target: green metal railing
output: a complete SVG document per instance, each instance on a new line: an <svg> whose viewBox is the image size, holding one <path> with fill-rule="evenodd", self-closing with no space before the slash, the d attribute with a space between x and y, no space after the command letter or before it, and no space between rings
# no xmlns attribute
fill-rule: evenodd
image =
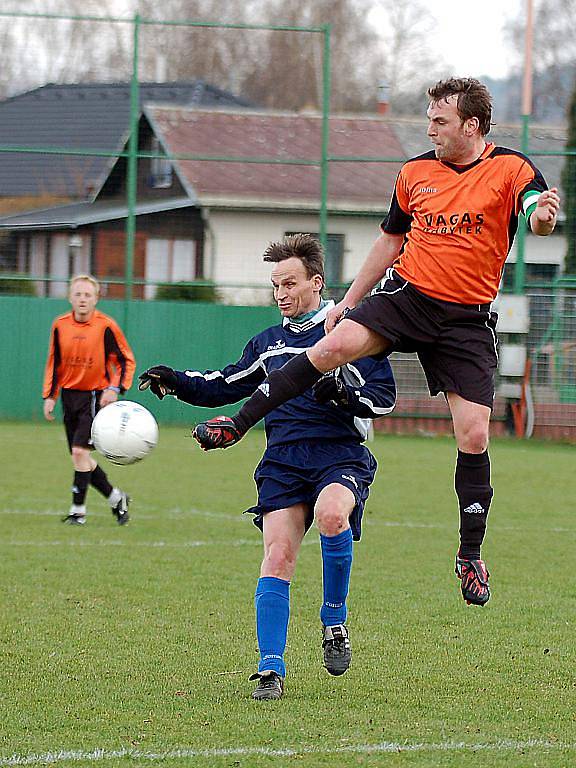
<svg viewBox="0 0 576 768"><path fill-rule="evenodd" d="M125 294L124 323L128 326L129 308L135 283L134 274L134 259L136 224L137 184L137 161L142 158L212 160L222 162L246 162L271 164L321 166L319 220L319 235L324 248L327 243L327 207L329 164L330 160L328 154L331 81L330 51L331 25L307 26L193 21L189 20L160 20L145 18L136 13L131 19L113 16L71 15L48 13L0 11L0 18L14 18L43 19L125 24L132 25L132 68L130 94L130 132L127 152L109 152L79 149L19 147L15 145L9 146L0 146L0 152L24 152L48 154L78 155L100 157L127 157L127 174L126 179L127 199L125 271ZM151 26L185 28L206 28L292 32L319 34L323 36L322 73L322 94L321 155L317 160L291 159L245 158L221 156L168 155L164 153L143 153L138 151L139 93L139 41L140 31L143 26Z"/></svg>

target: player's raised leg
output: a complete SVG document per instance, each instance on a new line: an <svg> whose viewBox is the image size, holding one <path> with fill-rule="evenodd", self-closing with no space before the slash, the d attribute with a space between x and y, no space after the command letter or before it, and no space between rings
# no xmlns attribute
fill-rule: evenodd
<svg viewBox="0 0 576 768"><path fill-rule="evenodd" d="M297 557L304 534L307 506L302 503L292 507L265 513L263 521L264 556L255 595L256 625L260 659L257 673L251 676L250 680L259 680L252 695L254 699L277 699L282 696L286 671L284 658L290 613L290 583L295 569Z"/></svg>
<svg viewBox="0 0 576 768"><path fill-rule="evenodd" d="M193 436L204 450L211 450L215 448L226 448L237 443L248 430L278 406L308 390L327 372L333 370L347 362L369 355L380 353L389 345L388 341L370 329L350 320L344 320L330 334L319 341L308 351L298 355L281 367L273 371L233 417L220 416L197 425L193 432Z"/></svg>
<svg viewBox="0 0 576 768"><path fill-rule="evenodd" d="M453 393L447 393L448 401L452 415L458 452L455 475L455 488L459 503L460 517L460 545L456 558L456 573L461 580L461 588L462 594L467 603L483 606L490 599L489 573L481 557L481 546L485 535L489 510L493 492L490 482L490 463L488 448L490 409L486 406L470 402Z"/></svg>

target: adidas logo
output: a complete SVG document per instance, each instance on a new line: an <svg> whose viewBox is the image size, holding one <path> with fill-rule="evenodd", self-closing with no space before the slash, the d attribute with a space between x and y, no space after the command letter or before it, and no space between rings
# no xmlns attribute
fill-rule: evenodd
<svg viewBox="0 0 576 768"><path fill-rule="evenodd" d="M257 389L261 391L265 397L269 397L269 383L265 382L263 382Z"/></svg>
<svg viewBox="0 0 576 768"><path fill-rule="evenodd" d="M480 503L476 502L469 506L464 509L464 513L471 514L484 514L485 510Z"/></svg>

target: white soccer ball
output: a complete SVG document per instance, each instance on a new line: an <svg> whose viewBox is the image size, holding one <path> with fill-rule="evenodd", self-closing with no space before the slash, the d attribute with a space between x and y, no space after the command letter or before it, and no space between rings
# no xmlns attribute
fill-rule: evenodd
<svg viewBox="0 0 576 768"><path fill-rule="evenodd" d="M92 424L91 433L92 442L97 450L113 463L121 465L128 465L140 461L153 450L158 441L158 425L153 415L144 407L136 402L128 401L116 401L101 409L97 414Z"/></svg>

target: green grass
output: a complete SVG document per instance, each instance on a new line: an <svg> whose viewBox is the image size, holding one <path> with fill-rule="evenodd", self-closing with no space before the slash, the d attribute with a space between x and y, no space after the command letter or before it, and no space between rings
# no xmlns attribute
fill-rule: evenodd
<svg viewBox="0 0 576 768"><path fill-rule="evenodd" d="M2 589L0 767L14 754L39 765L48 762L47 753L71 753L52 758L56 765L133 765L206 766L457 766L469 765L567 768L576 764L574 524L574 447L495 440L491 448L495 496L484 554L492 573L493 598L485 609L464 606L452 568L457 541L457 515L453 487L454 444L452 440L379 436L371 446L380 466L366 512L363 539L356 547L350 601L353 665L343 678L330 678L321 667L320 628L321 567L317 533L311 530L302 549L293 585L286 696L279 702L252 702L248 677L258 664L252 600L261 558L261 535L241 511L255 502L252 473L263 447L263 434L255 431L233 450L204 454L195 447L183 428L162 428L160 445L152 456L136 467L107 467L111 478L134 496L132 523L117 527L104 501L92 490L88 498L89 522L82 528L63 526L58 518L68 511L71 472L61 425L2 424L0 506Z"/></svg>

